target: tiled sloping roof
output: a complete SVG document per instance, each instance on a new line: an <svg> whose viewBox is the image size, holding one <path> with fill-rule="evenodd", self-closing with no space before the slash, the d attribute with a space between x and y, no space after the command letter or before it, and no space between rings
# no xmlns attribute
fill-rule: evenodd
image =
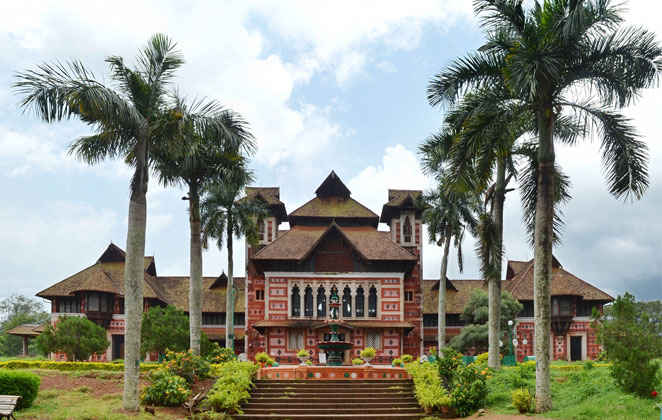
<svg viewBox="0 0 662 420"><path fill-rule="evenodd" d="M281 235L275 240L252 256L253 259L262 260L300 260L304 258L312 247L315 246L329 227L323 226L306 226L296 225Z"/></svg>
<svg viewBox="0 0 662 420"><path fill-rule="evenodd" d="M344 234L360 253L368 260L380 260L387 261L392 260L399 261L403 260L408 261L416 261L419 259L413 255L387 237L386 237L374 228L367 226L361 227L339 227L340 231Z"/></svg>
<svg viewBox="0 0 662 420"><path fill-rule="evenodd" d="M375 213L352 198L334 197L327 197L325 198L315 197L289 214L289 217L342 218L364 218L377 219L378 217Z"/></svg>
<svg viewBox="0 0 662 420"><path fill-rule="evenodd" d="M508 280L510 279L519 273L526 268L528 262L524 261L520 261L508 260L507 265L507 270L506 279Z"/></svg>
<svg viewBox="0 0 662 420"><path fill-rule="evenodd" d="M476 289L480 289L487 290L487 286L485 285L483 280L452 280L451 282L457 291L447 290L446 299L446 314L461 314L463 309L470 300L471 292ZM433 286L438 283L438 280L423 280L422 284L423 300L423 312L426 314L434 314L438 313L438 289L433 291Z"/></svg>
<svg viewBox="0 0 662 420"><path fill-rule="evenodd" d="M189 311L189 277L178 276L174 277L159 276L155 281L164 294L164 301L175 306L184 311ZM226 312L226 288L216 288L210 289L210 287L217 277L203 277L203 297L202 312ZM244 290L240 289L235 292L235 312L244 312L245 308L244 301ZM245 282L243 277L235 277L235 287L243 287Z"/></svg>
<svg viewBox="0 0 662 420"><path fill-rule="evenodd" d="M552 268L551 291L551 296L568 295L573 295L580 296L585 300L612 301L613 297L579 278L565 270L558 264L553 264L556 265ZM521 271L504 285L504 289L512 293L515 298L519 300L533 300L534 290L534 268L533 270L534 260L527 262L525 268Z"/></svg>
<svg viewBox="0 0 662 420"><path fill-rule="evenodd" d="M39 335L43 331L46 324L23 324L13 328L7 332L7 334L19 336L24 336L35 337Z"/></svg>
<svg viewBox="0 0 662 420"><path fill-rule="evenodd" d="M264 202L272 213L276 216L279 221L283 221L287 220L287 215L284 204L280 199L279 191L280 192L279 187L246 187L245 192L246 196L240 199L239 201L258 199Z"/></svg>
<svg viewBox="0 0 662 420"><path fill-rule="evenodd" d="M337 229L351 244L362 257L368 260L383 261L416 261L417 258L379 232L374 228L369 226L355 227L343 227L333 224L329 226L305 226L297 225L255 254L252 258L258 260L301 260L307 257L314 248L322 239L326 233L332 229Z"/></svg>
<svg viewBox="0 0 662 420"><path fill-rule="evenodd" d="M391 216L391 212L396 209L402 207L412 207L416 204L416 199L422 194L422 190L402 190L388 189L388 202L383 205L380 221L384 223L390 223Z"/></svg>

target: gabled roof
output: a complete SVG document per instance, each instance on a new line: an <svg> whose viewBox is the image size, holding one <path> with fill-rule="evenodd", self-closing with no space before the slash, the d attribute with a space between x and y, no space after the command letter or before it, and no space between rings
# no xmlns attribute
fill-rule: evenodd
<svg viewBox="0 0 662 420"><path fill-rule="evenodd" d="M288 218L291 227L301 223L306 224L318 224L322 221L325 225L335 220L339 221L351 219L355 220L358 219L364 224L372 226L376 228L379 223L379 217L369 209L350 197L351 192L349 190L336 174L332 171L316 191L316 197L306 203L289 214Z"/></svg>
<svg viewBox="0 0 662 420"><path fill-rule="evenodd" d="M271 213L277 218L278 222L282 222L287 221L287 215L284 203L280 200L279 187L246 187L245 190L246 196L238 201L257 199L263 202L268 208Z"/></svg>
<svg viewBox="0 0 662 420"><path fill-rule="evenodd" d="M579 296L586 300L612 301L613 297L592 285L584 281L565 270L555 258L553 257L551 287L551 295L555 296L572 295ZM504 289L510 292L517 300L533 300L534 288L534 260L532 259L513 277L504 283Z"/></svg>
<svg viewBox="0 0 662 420"><path fill-rule="evenodd" d="M417 200L422 194L422 190L404 190L388 189L388 202L383 205L380 222L389 224L391 220L393 212L403 209L415 209L420 211L421 209L416 207Z"/></svg>
<svg viewBox="0 0 662 420"><path fill-rule="evenodd" d="M68 296L79 291L99 291L124 295L124 283L125 267L124 262L125 252L112 242L102 254L95 264L73 275L38 293L37 296L45 298L59 296ZM154 257L149 256L144 259L145 274L144 297L162 299L162 293L154 283L155 278L151 273L155 273Z"/></svg>
<svg viewBox="0 0 662 420"><path fill-rule="evenodd" d="M418 261L416 257L395 243L389 238L370 226L346 227L332 223L327 226L308 226L296 225L251 257L255 260L292 260L301 261L308 257L327 234L336 230L360 256L369 261Z"/></svg>
<svg viewBox="0 0 662 420"><path fill-rule="evenodd" d="M446 314L461 314L463 309L469 301L471 296L471 292L476 289L488 290L483 280L453 280L446 283L451 284L454 290L450 290L447 286L446 303ZM428 280L426 279L422 281L423 305L423 312L426 314L438 314L438 306L439 280Z"/></svg>
<svg viewBox="0 0 662 420"><path fill-rule="evenodd" d="M450 280L446 276L446 290L451 290L458 291ZM432 286L431 290L439 290L440 282L440 280L436 280L434 285Z"/></svg>
<svg viewBox="0 0 662 420"><path fill-rule="evenodd" d="M350 191L335 173L336 172L332 171L317 189L315 192L317 196L321 198L336 197L340 197L347 198L351 195Z"/></svg>
<svg viewBox="0 0 662 420"><path fill-rule="evenodd" d="M43 332L45 326L50 323L45 323L43 324L22 324L15 327L7 331L7 334L18 336L36 337Z"/></svg>

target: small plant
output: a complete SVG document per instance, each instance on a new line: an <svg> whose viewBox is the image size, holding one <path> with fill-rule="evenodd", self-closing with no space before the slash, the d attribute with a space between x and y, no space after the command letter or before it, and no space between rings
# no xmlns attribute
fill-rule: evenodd
<svg viewBox="0 0 662 420"><path fill-rule="evenodd" d="M473 363L466 367L463 363L459 363L449 387L451 400L451 405L454 409L457 416L464 417L469 415L479 408L485 405L487 394L487 369L479 370Z"/></svg>
<svg viewBox="0 0 662 420"><path fill-rule="evenodd" d="M206 360L199 356L194 356L191 350L177 353L170 351L166 351L166 356L161 365L170 372L170 374L179 376L185 379L190 384L197 383L200 379L208 376L210 371L210 365Z"/></svg>
<svg viewBox="0 0 662 420"><path fill-rule="evenodd" d="M360 352L360 356L363 358L374 358L376 354L376 350L372 347L368 347L366 348Z"/></svg>
<svg viewBox="0 0 662 420"><path fill-rule="evenodd" d="M403 363L402 359L398 358L394 358L392 362L393 366L398 367L402 366L403 364Z"/></svg>
<svg viewBox="0 0 662 420"><path fill-rule="evenodd" d="M309 354L307 350L303 349L299 349L296 355L298 358L309 357Z"/></svg>
<svg viewBox="0 0 662 420"><path fill-rule="evenodd" d="M364 361L362 359L358 358L354 358L352 361L352 364L357 366L365 364L364 363Z"/></svg>
<svg viewBox="0 0 662 420"><path fill-rule="evenodd" d="M234 361L221 365L218 372L218 379L210 391L207 398L202 404L215 411L220 412L231 412L241 413L240 405L250 397L249 391L253 386L253 379L259 367L251 362L242 362Z"/></svg>
<svg viewBox="0 0 662 420"><path fill-rule="evenodd" d="M590 370L595 368L594 362L590 360L587 360L584 365L584 369L586 370Z"/></svg>
<svg viewBox="0 0 662 420"><path fill-rule="evenodd" d="M91 392L91 388L88 386L81 386L76 388L72 391L76 392L85 393L89 393Z"/></svg>
<svg viewBox="0 0 662 420"><path fill-rule="evenodd" d="M272 366L276 363L275 359L271 358L273 357L268 357L266 361L266 365L268 366Z"/></svg>
<svg viewBox="0 0 662 420"><path fill-rule="evenodd" d="M440 355L437 365L438 365L439 374L443 379L445 384L448 384L453 381L456 372L460 364L462 364L462 354L452 348L446 347Z"/></svg>
<svg viewBox="0 0 662 420"><path fill-rule="evenodd" d="M166 369L160 369L150 374L150 378L151 384L141 391L141 402L146 405L167 406L177 406L182 404L190 398L191 391L187 388L187 383L185 379L176 375L172 374Z"/></svg>
<svg viewBox="0 0 662 420"><path fill-rule="evenodd" d="M309 366L313 366L313 364L312 360L308 359L309 360L306 360L305 364Z"/></svg>
<svg viewBox="0 0 662 420"><path fill-rule="evenodd" d="M432 346L429 348L429 352L431 356L435 356L435 358L438 354L437 348L436 346Z"/></svg>
<svg viewBox="0 0 662 420"><path fill-rule="evenodd" d="M512 399L513 406L522 414L527 413L530 411L533 404L533 398L530 393L529 388L519 388L512 391L511 395Z"/></svg>
<svg viewBox="0 0 662 420"><path fill-rule="evenodd" d="M255 359L257 362L262 363L266 363L269 358L269 355L265 352L260 352L256 354Z"/></svg>
<svg viewBox="0 0 662 420"><path fill-rule="evenodd" d="M401 357L402 361L406 364L411 363L413 360L413 356L408 354L406 354Z"/></svg>

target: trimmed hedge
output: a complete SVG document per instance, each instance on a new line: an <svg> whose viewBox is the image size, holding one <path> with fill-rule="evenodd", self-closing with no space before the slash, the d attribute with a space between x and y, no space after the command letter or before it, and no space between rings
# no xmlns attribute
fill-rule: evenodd
<svg viewBox="0 0 662 420"><path fill-rule="evenodd" d="M124 371L124 364L120 363L81 362L38 361L29 361L11 360L13 361L0 362L0 369L7 369L11 370L22 369L42 369L64 371L82 371L93 370L116 371ZM143 372L156 370L161 366L157 364L141 364L139 369Z"/></svg>
<svg viewBox="0 0 662 420"><path fill-rule="evenodd" d="M36 374L28 372L18 372L7 370L0 370L0 394L5 395L13 395L22 397L15 408L20 409L29 408L37 396L41 380Z"/></svg>

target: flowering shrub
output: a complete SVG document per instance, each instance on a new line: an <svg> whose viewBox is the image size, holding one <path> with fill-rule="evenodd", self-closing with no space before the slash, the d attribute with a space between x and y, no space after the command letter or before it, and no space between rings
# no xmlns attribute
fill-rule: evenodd
<svg viewBox="0 0 662 420"><path fill-rule="evenodd" d="M162 364L165 369L172 375L176 375L185 379L188 384L198 383L199 379L209 376L210 364L200 356L194 356L191 350L177 353L171 351L167 351L166 356Z"/></svg>
<svg viewBox="0 0 662 420"><path fill-rule="evenodd" d="M442 352L440 353L440 357L437 362L437 365L439 373L444 382L444 384L448 386L453 380L455 373L460 365L462 364L462 354L455 350L450 348L444 348Z"/></svg>
<svg viewBox="0 0 662 420"><path fill-rule="evenodd" d="M206 359L209 363L216 364L220 364L228 362L237 359L233 349L222 347L216 342L211 345L211 350L207 356L206 355Z"/></svg>
<svg viewBox="0 0 662 420"><path fill-rule="evenodd" d="M169 406L177 406L187 401L190 396L191 392L187 387L187 383L185 379L176 375L171 374L167 369L160 369L150 374L151 385L148 386L141 391L141 402L146 405Z"/></svg>
<svg viewBox="0 0 662 420"><path fill-rule="evenodd" d="M420 405L425 408L430 409L435 409L440 407L450 405L450 399L447 390L442 386L441 379L435 366L429 363L408 363L406 369L414 381L414 393Z"/></svg>
<svg viewBox="0 0 662 420"><path fill-rule="evenodd" d="M466 366L459 364L453 375L450 387L451 408L452 406L457 416L464 417L470 415L477 409L485 405L487 394L487 376L488 370L484 369L480 371L473 364Z"/></svg>

